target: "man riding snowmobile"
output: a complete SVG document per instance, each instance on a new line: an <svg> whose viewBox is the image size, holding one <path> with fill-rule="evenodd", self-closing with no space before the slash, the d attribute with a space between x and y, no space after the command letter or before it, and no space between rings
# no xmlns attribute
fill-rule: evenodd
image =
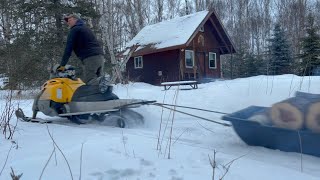
<svg viewBox="0 0 320 180"><path fill-rule="evenodd" d="M81 79L76 77L74 67L67 65L64 71L57 71L58 64L56 65L51 72L51 78L42 85L40 94L35 98L32 109L33 111L33 118L26 117L21 109L16 110L16 116L25 121L33 121L37 122L38 118L36 116L39 111L48 116L58 116L67 118L74 123L81 124L88 122L88 120L92 120L103 121L107 119L116 119L117 123L119 127L125 127L126 122L125 121L129 119L140 122L143 122L143 116L136 112L131 110L130 108L138 107L143 104L148 104L156 101L147 101L136 99L120 99L112 92L113 88L110 84L86 85Z"/></svg>

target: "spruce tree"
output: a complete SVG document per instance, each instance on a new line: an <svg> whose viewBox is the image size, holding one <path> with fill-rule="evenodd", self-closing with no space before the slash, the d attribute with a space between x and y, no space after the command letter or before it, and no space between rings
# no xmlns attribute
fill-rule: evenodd
<svg viewBox="0 0 320 180"><path fill-rule="evenodd" d="M47 69L60 62L64 49L68 32L68 28L63 21L63 15L69 13L79 13L84 20L96 18L99 15L93 3L86 0L81 0L74 2L68 2L61 0L50 0L46 1L38 0L26 1L22 0L0 1L0 10L4 12L1 18L0 25L7 28L6 33L0 42L0 62L3 66L0 69L0 74L6 74L10 79L10 88L21 88L33 86L37 87L50 77ZM81 70L81 63L74 56L70 59L69 63ZM92 28L96 32L100 30Z"/></svg>
<svg viewBox="0 0 320 180"><path fill-rule="evenodd" d="M247 77L254 76L258 74L258 64L257 60L254 56L254 55L248 52L241 51L236 54L237 65L237 72L239 73L237 77Z"/></svg>
<svg viewBox="0 0 320 180"><path fill-rule="evenodd" d="M302 51L301 58L300 73L303 75L312 75L314 71L314 69L320 66L320 37L318 33L317 35L318 29L318 28L315 24L314 18L312 14L309 14L307 18L306 26L306 37L303 38L301 44Z"/></svg>
<svg viewBox="0 0 320 180"><path fill-rule="evenodd" d="M270 58L269 61L269 74L278 75L280 74L291 73L291 66L293 62L293 58L292 58L289 44L285 34L284 30L282 30L280 25L281 24L277 23L274 28L272 38L268 40L270 44L268 48L268 53Z"/></svg>
<svg viewBox="0 0 320 180"><path fill-rule="evenodd" d="M261 58L261 57L255 55L251 53L250 53L246 55L246 58L248 70L248 76L254 76L258 75L263 74L264 71L263 70L264 67L263 62Z"/></svg>
<svg viewBox="0 0 320 180"><path fill-rule="evenodd" d="M233 61L233 66L234 64L233 71L234 69L233 75L236 77L247 77L247 69L245 61L245 51L242 47L244 46L240 46L240 47L236 54L234 54Z"/></svg>

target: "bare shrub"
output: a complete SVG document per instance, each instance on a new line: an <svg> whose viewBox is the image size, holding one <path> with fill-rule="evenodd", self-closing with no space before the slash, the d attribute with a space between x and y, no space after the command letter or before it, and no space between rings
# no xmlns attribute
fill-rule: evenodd
<svg viewBox="0 0 320 180"><path fill-rule="evenodd" d="M18 90L14 91L13 95L13 99L18 100L32 99L37 95L39 94L40 90L41 89L37 89L35 90Z"/></svg>
<svg viewBox="0 0 320 180"><path fill-rule="evenodd" d="M12 119L13 113L14 115L15 106L13 102L13 92L11 89L5 97L5 104L0 117L0 129L6 139L12 139L15 131L16 129L17 123L18 121L13 125L11 121Z"/></svg>
<svg viewBox="0 0 320 180"><path fill-rule="evenodd" d="M49 158L44 167L42 171L39 179L41 179L44 172L47 166L56 150L56 148L57 148L59 152L60 152L64 159L68 167L70 174L72 180L74 179L73 176L73 174L71 170L70 164L67 159L65 155L58 145L54 139L52 134L50 133L48 125L46 123L47 131L53 143L54 147L54 148Z"/></svg>
<svg viewBox="0 0 320 180"><path fill-rule="evenodd" d="M23 174L22 172L20 175L15 175L13 168L11 166L11 171L10 175L12 179L13 180L19 180Z"/></svg>
<svg viewBox="0 0 320 180"><path fill-rule="evenodd" d="M170 159L171 159L171 148L173 143L172 141L173 131L173 127L175 118L176 106L179 92L179 88L177 88L177 89L175 92L173 99L172 99L174 106L172 109L160 105L162 108L161 118L159 130L157 141L157 149L159 152L158 154L159 156L163 149L162 146L165 146L164 149L164 156L166 156L168 150L168 154L167 158ZM166 122L164 127L162 127L163 120L163 116L164 108L170 110L169 116L167 121ZM166 133L169 133L167 143L164 145L163 144L163 140L164 142ZM165 93L163 101L164 102L166 95L166 93ZM160 137L161 135L161 131L162 133L162 137Z"/></svg>
<svg viewBox="0 0 320 180"><path fill-rule="evenodd" d="M218 164L216 161L216 156L217 152L218 151L214 150L214 155L213 159L208 155L209 160L211 168L212 168L212 180L215 180L215 169L220 168L218 167L222 167L223 171L221 177L219 177L219 180L223 180L224 178L228 173L232 164L237 160L245 156L246 156L246 154L236 158L225 164Z"/></svg>
<svg viewBox="0 0 320 180"><path fill-rule="evenodd" d="M1 176L7 164L11 150L14 149L18 149L18 145L15 141L11 141L11 143L12 143L10 148L8 152L5 160L0 172L0 176ZM20 178L22 176L21 174Z"/></svg>

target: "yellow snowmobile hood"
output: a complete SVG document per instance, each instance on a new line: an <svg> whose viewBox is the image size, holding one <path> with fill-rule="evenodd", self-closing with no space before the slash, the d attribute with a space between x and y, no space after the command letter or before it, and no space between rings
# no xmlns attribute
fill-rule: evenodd
<svg viewBox="0 0 320 180"><path fill-rule="evenodd" d="M74 93L80 86L85 85L85 84L82 80L78 78L74 80L67 78L55 78L49 80L43 84L42 89L42 95L40 96L40 100L51 100L55 102L62 103L66 103L70 102Z"/></svg>

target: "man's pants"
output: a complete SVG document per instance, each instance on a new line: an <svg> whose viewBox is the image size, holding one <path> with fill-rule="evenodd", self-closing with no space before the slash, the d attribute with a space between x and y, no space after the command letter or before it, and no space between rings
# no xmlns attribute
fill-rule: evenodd
<svg viewBox="0 0 320 180"><path fill-rule="evenodd" d="M97 85L99 84L99 80L98 78L104 75L104 57L101 55L95 55L97 56L93 56L83 59L82 63L83 65L83 76L82 78L83 82L87 84L88 85Z"/></svg>

